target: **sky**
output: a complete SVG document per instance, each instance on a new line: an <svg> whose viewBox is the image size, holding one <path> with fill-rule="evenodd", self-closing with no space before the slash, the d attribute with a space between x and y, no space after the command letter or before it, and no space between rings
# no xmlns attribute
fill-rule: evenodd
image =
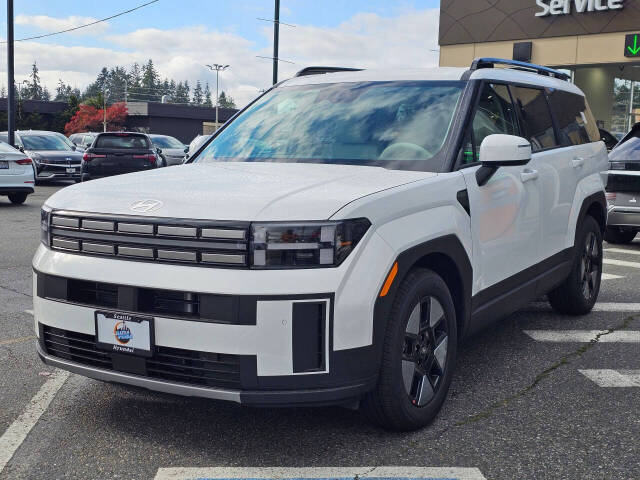
<svg viewBox="0 0 640 480"><path fill-rule="evenodd" d="M82 89L95 79L101 68L145 62L152 57L161 76L181 80L208 82L215 90L215 76L204 65L214 63L229 64L230 68L220 75L220 89L229 93L241 107L272 83L272 61L257 56L272 56L273 24L257 18L273 19L274 0L159 0L152 4L128 14L87 28L42 39L15 43L15 77L17 83L27 78L35 61L38 65L42 82L53 92L59 80ZM437 42L439 0L281 0L280 21L294 26L280 26L280 58L294 63L280 62L280 79L291 77L297 71L309 65L332 65L369 68L406 68L436 66L438 61ZM19 39L66 29L109 16L145 3L150 0L54 0L14 0L15 38ZM6 86L6 49L4 43L0 47L0 86ZM6 8L0 10L0 40L6 40Z"/></svg>

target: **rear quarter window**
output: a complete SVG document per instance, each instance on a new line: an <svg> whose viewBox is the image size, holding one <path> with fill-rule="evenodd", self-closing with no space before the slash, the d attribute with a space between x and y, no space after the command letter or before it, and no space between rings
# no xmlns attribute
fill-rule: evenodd
<svg viewBox="0 0 640 480"><path fill-rule="evenodd" d="M556 120L561 144L565 146L574 145L579 145L599 141L600 139L599 132L596 123L584 97L580 95L560 90L554 90L549 93L549 101Z"/></svg>
<svg viewBox="0 0 640 480"><path fill-rule="evenodd" d="M94 148L132 149L150 149L150 143L146 136L138 135L121 135L116 134L112 135L99 135L95 141Z"/></svg>
<svg viewBox="0 0 640 480"><path fill-rule="evenodd" d="M640 130L636 130L631 134L630 134L609 153L609 161L640 161Z"/></svg>

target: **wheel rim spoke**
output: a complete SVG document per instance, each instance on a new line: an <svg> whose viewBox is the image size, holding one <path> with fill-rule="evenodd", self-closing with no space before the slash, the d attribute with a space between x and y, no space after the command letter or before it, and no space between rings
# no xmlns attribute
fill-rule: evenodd
<svg viewBox="0 0 640 480"><path fill-rule="evenodd" d="M414 378L416 371L414 362L406 360L402 360L402 370L403 380L407 394L411 394L411 390Z"/></svg>
<svg viewBox="0 0 640 480"><path fill-rule="evenodd" d="M418 406L423 406L429 402L433 397L435 393L433 388L429 380L427 375L421 375L416 372L417 374L415 378L417 381L413 384L415 384L415 394L413 398L413 402Z"/></svg>
<svg viewBox="0 0 640 480"><path fill-rule="evenodd" d="M434 356L439 366L441 371L444 371L446 360L448 341L448 336L444 336L440 341L437 346L434 350Z"/></svg>
<svg viewBox="0 0 640 480"><path fill-rule="evenodd" d="M409 318L407 325L406 332L411 334L418 335L420 328L420 324L421 306L419 303L413 310Z"/></svg>

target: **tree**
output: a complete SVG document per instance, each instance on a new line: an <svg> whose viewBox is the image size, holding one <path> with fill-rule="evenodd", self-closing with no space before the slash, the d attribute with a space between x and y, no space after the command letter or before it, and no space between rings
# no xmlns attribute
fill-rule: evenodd
<svg viewBox="0 0 640 480"><path fill-rule="evenodd" d="M39 70L35 61L32 66L32 71L30 75L30 79L26 86L23 89L21 97L25 99L39 100L43 100L44 95L44 91L42 87L39 75Z"/></svg>
<svg viewBox="0 0 640 480"><path fill-rule="evenodd" d="M65 126L65 134L70 135L77 132L101 130L103 125L103 119L104 111L92 105L82 104L70 120ZM123 102L119 102L107 107L106 111L107 129L109 131L118 130L123 126L127 116L127 107Z"/></svg>
<svg viewBox="0 0 640 480"><path fill-rule="evenodd" d="M220 94L219 99L219 106L222 108L236 108L236 106L234 100L231 96L227 96L225 92L223 90Z"/></svg>
<svg viewBox="0 0 640 480"><path fill-rule="evenodd" d="M211 96L211 92L208 81L206 83L204 91L204 100L203 105L208 107L212 107L213 106Z"/></svg>
<svg viewBox="0 0 640 480"><path fill-rule="evenodd" d="M150 101L159 101L161 98L161 94L159 90L160 84L160 78L151 59L142 67L141 88L145 97Z"/></svg>
<svg viewBox="0 0 640 480"><path fill-rule="evenodd" d="M198 80L194 89L193 98L193 103L197 105L201 105L202 104L204 99L203 96L203 92L201 84L199 80Z"/></svg>
<svg viewBox="0 0 640 480"><path fill-rule="evenodd" d="M175 103L189 103L189 100L188 91L183 82L178 82L175 93L174 100Z"/></svg>

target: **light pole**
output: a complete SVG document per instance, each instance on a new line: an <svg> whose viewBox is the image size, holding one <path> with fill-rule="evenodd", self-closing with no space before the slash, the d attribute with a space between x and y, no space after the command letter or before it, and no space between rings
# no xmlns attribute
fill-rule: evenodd
<svg viewBox="0 0 640 480"><path fill-rule="evenodd" d="M108 89L104 87L103 94L103 132L107 132L107 127L106 108L106 100Z"/></svg>
<svg viewBox="0 0 640 480"><path fill-rule="evenodd" d="M7 0L7 74L8 96L7 101L8 139L8 143L13 146L15 143L14 130L15 132L15 107L14 103L15 97L14 74L14 25L13 0Z"/></svg>
<svg viewBox="0 0 640 480"><path fill-rule="evenodd" d="M216 116L215 120L216 126L216 131L218 128L218 122L219 92L219 73L229 68L229 65L215 64L211 65L205 65L212 71L216 71Z"/></svg>

